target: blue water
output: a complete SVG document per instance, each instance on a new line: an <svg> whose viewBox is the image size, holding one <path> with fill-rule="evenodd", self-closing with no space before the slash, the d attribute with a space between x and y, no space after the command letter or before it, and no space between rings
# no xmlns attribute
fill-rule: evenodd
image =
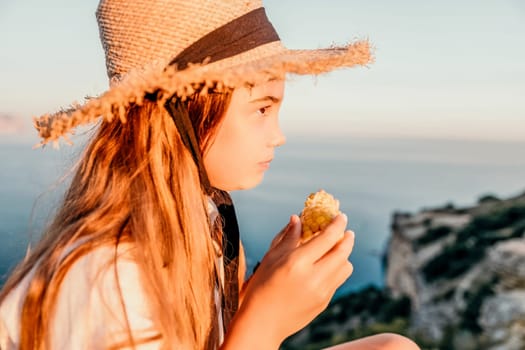
<svg viewBox="0 0 525 350"><path fill-rule="evenodd" d="M340 200L342 210L348 214L350 228L356 232L356 243L351 259L354 265L354 273L338 293L357 289L369 283L383 285L380 257L388 238L391 215L395 210L417 211L425 207L440 206L451 202L458 206L474 204L480 196L489 193L504 197L516 195L525 191L525 143L483 142L440 140L347 139L311 138L289 137L288 143L277 152L276 157L260 186L252 190L233 193L250 268L262 257L274 235L287 223L290 215L301 210L305 198L310 192L323 188L332 193ZM5 137L0 143L0 241L0 275L4 276L23 256L31 236L36 240L45 221L51 214L64 187L58 181L74 163L81 147L63 147L58 151L51 149L31 150L32 142Z"/></svg>

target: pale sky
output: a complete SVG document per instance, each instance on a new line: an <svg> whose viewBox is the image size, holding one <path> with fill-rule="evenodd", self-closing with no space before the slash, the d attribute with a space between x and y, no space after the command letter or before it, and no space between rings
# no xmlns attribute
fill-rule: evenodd
<svg viewBox="0 0 525 350"><path fill-rule="evenodd" d="M369 66L338 71L316 78L292 78L288 85L281 116L285 132L305 131L326 134L333 133L351 136L444 138L525 141L525 0L448 0L434 1L408 0L391 1L317 0L269 0L264 2L268 15L285 45L291 48L317 48L345 42L358 38L368 38L375 47L376 62ZM99 0L0 0L0 114L14 115L29 124L32 116L54 111L86 96L102 93L107 87L104 59L94 13Z"/></svg>

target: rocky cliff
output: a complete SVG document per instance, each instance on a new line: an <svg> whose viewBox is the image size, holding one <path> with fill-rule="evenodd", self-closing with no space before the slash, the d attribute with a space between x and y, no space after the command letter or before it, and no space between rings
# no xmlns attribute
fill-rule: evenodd
<svg viewBox="0 0 525 350"><path fill-rule="evenodd" d="M388 331L404 334L416 340L423 349L456 349L525 350L525 194L504 201L492 196L481 197L477 205L469 208L456 208L451 204L441 208L424 209L417 213L393 213L391 234L384 258L385 270L385 285L381 288L373 286L337 299L321 315L302 331L287 340L282 348L289 349L314 349L371 334Z"/></svg>
<svg viewBox="0 0 525 350"><path fill-rule="evenodd" d="M393 297L408 296L411 302L410 330L424 338L436 341L440 341L454 333L453 340L458 343L454 348L462 349L483 347L487 349L525 349L525 194L508 200L500 200L492 196L482 198L476 207L456 209L451 206L443 208L424 210L417 214L397 213L393 216L392 233L386 254L386 286Z"/></svg>

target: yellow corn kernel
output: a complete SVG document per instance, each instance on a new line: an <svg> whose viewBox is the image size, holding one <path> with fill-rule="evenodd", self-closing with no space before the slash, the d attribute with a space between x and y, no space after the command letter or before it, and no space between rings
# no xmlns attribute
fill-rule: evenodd
<svg viewBox="0 0 525 350"><path fill-rule="evenodd" d="M301 238L303 243L307 241L320 231L322 231L337 215L341 213L339 209L339 201L335 199L332 195L320 189L317 193L311 193L305 201L303 210L300 215L302 226L302 234Z"/></svg>

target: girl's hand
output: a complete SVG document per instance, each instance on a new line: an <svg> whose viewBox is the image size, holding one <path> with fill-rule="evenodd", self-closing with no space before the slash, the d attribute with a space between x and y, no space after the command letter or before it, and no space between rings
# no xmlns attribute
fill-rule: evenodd
<svg viewBox="0 0 525 350"><path fill-rule="evenodd" d="M287 227L277 235L246 288L243 302L234 318L231 330L235 329L236 321L245 323L242 329L255 332L254 339L261 336L269 337L270 343L279 345L287 337L303 328L321 312L325 309L336 290L352 274L353 268L348 259L353 247L354 235L351 231L345 231L347 220L346 215L339 215L319 234L304 244L300 244L301 224L298 216L293 215Z"/></svg>
<svg viewBox="0 0 525 350"><path fill-rule="evenodd" d="M269 250L270 251L277 245L288 232L293 224L294 220L296 219L292 216L288 224L275 236L270 245ZM241 283L241 287L239 295L239 306L242 304L243 298L249 282L250 282L256 270L260 264L259 261L254 268L253 273L246 280ZM244 257L244 252L239 255ZM241 275L241 276L245 276L245 271ZM242 250L242 245L241 248Z"/></svg>

